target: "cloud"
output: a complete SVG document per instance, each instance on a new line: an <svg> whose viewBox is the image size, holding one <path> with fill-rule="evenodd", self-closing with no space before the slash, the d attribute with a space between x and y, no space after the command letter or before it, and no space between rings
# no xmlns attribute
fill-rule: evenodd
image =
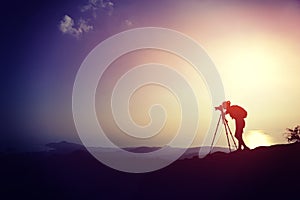
<svg viewBox="0 0 300 200"><path fill-rule="evenodd" d="M74 20L69 16L67 15L66 14L60 22L59 29L62 33L71 35L79 39L82 34L85 33L89 32L89 31L93 30L93 26L89 25L88 24L86 20L82 19L81 17L78 22L76 27Z"/></svg>
<svg viewBox="0 0 300 200"><path fill-rule="evenodd" d="M75 23L74 19L67 15L66 14L60 22L59 27L60 31L65 34L68 34L77 38L78 40L82 35L82 34L86 33L94 29L94 25L90 25L87 23L93 20L90 18L85 19L81 18ZM81 12L89 12L93 15L94 19L96 19L99 12L105 12L110 16L112 15L114 8L114 3L109 0L88 0L88 2L86 5L82 6L79 8Z"/></svg>
<svg viewBox="0 0 300 200"><path fill-rule="evenodd" d="M85 5L80 8L81 13L82 12L86 12L91 11L94 18L96 18L99 11L103 11L107 12L108 15L112 15L114 8L114 3L108 0L89 0L88 4Z"/></svg>
<svg viewBox="0 0 300 200"><path fill-rule="evenodd" d="M133 24L133 22L131 20L127 19L124 21L127 26L132 26Z"/></svg>
<svg viewBox="0 0 300 200"><path fill-rule="evenodd" d="M88 31L93 30L93 26L92 25L88 25L87 21L81 18L80 20L79 18L78 26L78 30L81 30L83 32L90 32Z"/></svg>

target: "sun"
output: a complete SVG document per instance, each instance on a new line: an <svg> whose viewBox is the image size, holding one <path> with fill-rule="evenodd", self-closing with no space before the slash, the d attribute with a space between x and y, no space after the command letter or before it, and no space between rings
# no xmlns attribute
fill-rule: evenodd
<svg viewBox="0 0 300 200"><path fill-rule="evenodd" d="M244 139L247 146L252 149L261 146L270 146L272 143L271 137L265 133L261 130L253 130L244 134Z"/></svg>

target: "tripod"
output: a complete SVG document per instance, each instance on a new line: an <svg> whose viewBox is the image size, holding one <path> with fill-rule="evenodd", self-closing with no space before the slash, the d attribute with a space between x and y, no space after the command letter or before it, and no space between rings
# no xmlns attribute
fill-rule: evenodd
<svg viewBox="0 0 300 200"><path fill-rule="evenodd" d="M231 138L236 149L237 149L237 146L231 131L227 121L225 117L224 111L223 110L219 110L221 111L219 119L214 134L210 149L210 153L211 153L215 139L218 129L220 122L222 119L222 123L224 126L227 139L228 146L230 153L231 151L231 147L229 135L230 133Z"/></svg>

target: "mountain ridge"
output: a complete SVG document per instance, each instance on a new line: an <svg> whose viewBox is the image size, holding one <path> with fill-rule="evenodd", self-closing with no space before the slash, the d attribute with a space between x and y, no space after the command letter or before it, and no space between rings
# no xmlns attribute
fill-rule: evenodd
<svg viewBox="0 0 300 200"><path fill-rule="evenodd" d="M50 148L49 152L62 153L71 153L71 152L80 150L87 151L86 147L81 144L68 142L64 141L60 141L62 142L50 143L46 144L47 147ZM138 153L147 153L155 151L162 148L163 147L147 146L138 146L136 147L129 147L121 148L124 150L129 152ZM181 155L179 159L182 159L191 158L199 155L199 152L200 148L205 148L210 150L211 147L205 146L203 147L193 147L185 149L185 152ZM89 151L96 152L106 153L109 152L116 152L121 150L117 148L97 147L88 147ZM167 149L166 153L168 154L175 153L178 151L182 151L183 149L184 148L177 147L173 147L167 146ZM220 147L213 147L211 152L224 152L229 153L229 149L228 148Z"/></svg>

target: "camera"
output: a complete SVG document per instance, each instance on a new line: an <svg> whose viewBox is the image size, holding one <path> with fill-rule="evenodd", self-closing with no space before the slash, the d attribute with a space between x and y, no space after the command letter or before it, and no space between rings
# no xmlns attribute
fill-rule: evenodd
<svg viewBox="0 0 300 200"><path fill-rule="evenodd" d="M224 101L222 104L216 107L215 106L215 110L219 110L219 111L223 112L225 108L227 110L230 106L231 102L229 101Z"/></svg>
<svg viewBox="0 0 300 200"><path fill-rule="evenodd" d="M222 105L218 105L220 106L215 107L215 110L219 110L219 111L223 112L223 108L224 109Z"/></svg>

